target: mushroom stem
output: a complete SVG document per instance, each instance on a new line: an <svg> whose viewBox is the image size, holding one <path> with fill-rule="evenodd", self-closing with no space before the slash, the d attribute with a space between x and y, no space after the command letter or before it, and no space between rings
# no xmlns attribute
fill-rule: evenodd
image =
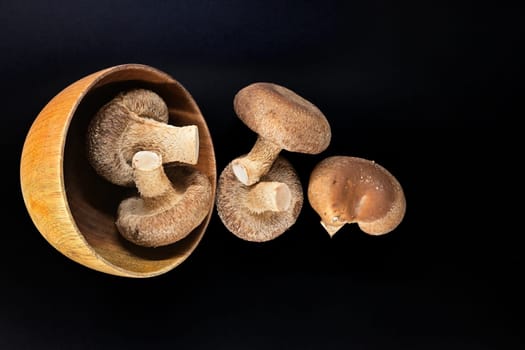
<svg viewBox="0 0 525 350"><path fill-rule="evenodd" d="M264 181L256 184L248 191L246 204L249 210L255 213L261 213L267 211L278 212L287 210L291 203L292 196L289 187L285 183L272 181L273 182L264 182Z"/></svg>
<svg viewBox="0 0 525 350"><path fill-rule="evenodd" d="M272 166L275 160L281 151L281 147L259 136L254 145L248 154L232 161L232 168L233 172L238 180L245 185L249 186L258 182L262 176L266 175Z"/></svg>
<svg viewBox="0 0 525 350"><path fill-rule="evenodd" d="M339 225L327 224L323 221L320 222L322 226L327 232L330 236L331 238L343 227L345 223Z"/></svg>
<svg viewBox="0 0 525 350"><path fill-rule="evenodd" d="M122 145L129 145L123 149L123 155L125 159L131 159L136 152L142 150L151 150L156 152L161 156L164 163L179 162L195 165L198 161L199 149L199 137L197 125L181 126L175 126L163 123L150 119L135 117L133 122L128 125L127 131L123 136Z"/></svg>
<svg viewBox="0 0 525 350"><path fill-rule="evenodd" d="M132 161L134 171L133 174L134 180L140 194L146 205L155 203L160 198L169 193L171 194L175 192L171 182L166 175L163 168L161 156L154 152L148 151L138 151L133 157Z"/></svg>

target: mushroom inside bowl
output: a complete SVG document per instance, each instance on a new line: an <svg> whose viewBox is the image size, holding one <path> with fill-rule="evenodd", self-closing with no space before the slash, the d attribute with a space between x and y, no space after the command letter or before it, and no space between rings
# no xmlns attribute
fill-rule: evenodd
<svg viewBox="0 0 525 350"><path fill-rule="evenodd" d="M91 119L98 109L120 92L132 88L144 88L155 92L164 99L168 107L169 123L180 126L197 125L199 132L199 156L195 168L207 176L211 184L211 197L215 197L216 165L212 139L205 120L197 104L185 87L168 74L150 66L139 64L122 64L97 71L74 82L52 98L35 119L26 137L22 151L20 166L21 189L25 204L33 222L43 237L55 248L69 258L87 267L109 274L130 277L149 277L165 273L182 263L198 245L209 223L213 208L211 204L205 219L185 238L173 244L156 248L139 246L128 241L119 234L115 223L119 203L130 196L132 189L112 184L97 174L90 165L86 153L86 133Z"/></svg>

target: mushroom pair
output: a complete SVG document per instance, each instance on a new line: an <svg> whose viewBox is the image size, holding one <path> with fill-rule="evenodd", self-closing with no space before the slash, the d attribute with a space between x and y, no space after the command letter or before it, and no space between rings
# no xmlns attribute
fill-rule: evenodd
<svg viewBox="0 0 525 350"><path fill-rule="evenodd" d="M303 194L300 179L291 164L280 154L281 150L311 154L319 154L327 148L331 140L331 131L329 123L321 111L313 104L289 89L273 83L257 82L244 87L234 96L234 109L239 118L253 131L259 135L250 152L230 162L220 175L217 192L217 211L224 225L239 238L250 241L262 242L271 240L279 236L295 223L303 204ZM321 218L321 224L331 237L346 224L357 223L363 232L373 235L385 234L395 229L404 217L406 205L403 190L396 178L385 168L367 159L345 156L330 156L317 164L311 174L308 186L308 200L313 209Z"/></svg>
<svg viewBox="0 0 525 350"><path fill-rule="evenodd" d="M191 166L197 164L199 152L199 137L196 125L182 126L167 125L169 116L168 107L162 98L153 91L145 89L133 89L120 93L99 109L90 122L87 132L87 157L95 172L115 185L138 188L138 195L124 200L120 203L117 213L116 227L123 237L138 245L152 247L167 245L183 239L204 220L212 202L210 181L205 175Z"/></svg>
<svg viewBox="0 0 525 350"><path fill-rule="evenodd" d="M280 154L282 150L311 154L318 154L328 147L331 137L330 125L322 112L313 104L289 89L273 83L257 82L240 89L234 98L234 110L237 115L250 129L259 135L250 152L235 159L226 166L220 175L217 188L217 208L218 214L226 228L239 238L249 241L264 242L277 238L295 223L303 205L303 192L300 180L293 166Z"/></svg>

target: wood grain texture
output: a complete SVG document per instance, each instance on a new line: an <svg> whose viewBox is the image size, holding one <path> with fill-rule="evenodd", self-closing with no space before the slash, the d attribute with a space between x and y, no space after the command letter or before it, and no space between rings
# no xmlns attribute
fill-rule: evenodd
<svg viewBox="0 0 525 350"><path fill-rule="evenodd" d="M121 237L115 226L116 211L119 202L134 190L113 185L102 179L91 168L85 155L85 132L90 119L95 111L122 89L137 87L149 88L158 93L167 103L170 116L169 123L175 125L197 125L199 130L199 160L196 167L208 176L212 185L212 198L215 198L216 182L216 164L212 139L205 120L197 104L187 90L169 75L152 67L139 64L123 64L99 71L78 80L57 94L41 111L34 121L25 139L20 162L20 178L23 197L30 216L39 232L53 247L72 260L85 266L104 273L128 277L152 277L169 271L184 261L198 245L208 225L213 211L214 199L211 204L206 219L187 238L171 245L157 248L147 248L134 245Z"/></svg>

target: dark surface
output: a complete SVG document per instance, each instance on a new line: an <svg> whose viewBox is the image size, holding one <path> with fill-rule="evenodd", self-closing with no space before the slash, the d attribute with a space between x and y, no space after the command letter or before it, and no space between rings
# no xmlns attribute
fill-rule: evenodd
<svg viewBox="0 0 525 350"><path fill-rule="evenodd" d="M521 104L519 91L522 62L517 49L522 46L521 13L518 6L474 3L360 1L356 2L310 1L306 2L256 1L117 2L69 1L38 2L21 0L0 2L0 61L4 135L1 140L4 153L3 220L0 303L0 349L169 348L238 349L523 349L523 255L518 222L505 198L520 190L513 164L520 157L508 157L520 129L502 120L523 117L514 109ZM201 243L186 262L162 276L146 279L126 279L103 274L72 262L51 247L35 229L24 206L19 185L19 159L25 135L37 114L54 95L72 82L99 69L122 63L143 63L161 69L180 81L193 95L208 122L217 154L218 174L231 159L248 151L256 138L233 114L232 101L237 90L254 81L271 81L287 86L318 106L328 118L334 131L331 146L320 155L312 156L282 152L297 168L305 189L313 166L326 156L339 154L373 159L394 173L404 187L407 199L407 214L401 225L389 235L378 237L365 236L356 226L347 226L330 240L306 200L297 224L275 241L259 244L241 241L228 232L215 214Z"/></svg>

